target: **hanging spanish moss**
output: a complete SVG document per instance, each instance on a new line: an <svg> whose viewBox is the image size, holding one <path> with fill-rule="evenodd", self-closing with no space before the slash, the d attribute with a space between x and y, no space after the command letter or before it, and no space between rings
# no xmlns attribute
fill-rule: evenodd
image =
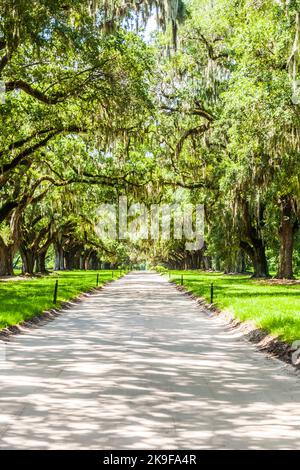
<svg viewBox="0 0 300 470"><path fill-rule="evenodd" d="M172 27L174 44L176 44L177 30L177 22L183 18L184 14L184 5L182 0L85 0L80 7L83 15L86 14L94 18L97 26L105 32L109 33L114 31L120 23L126 19L130 19L136 21L137 23L141 20L144 25L146 25L148 18L156 12L156 18L159 27L165 30L169 23ZM22 34L27 28L25 11L29 8L27 0L6 0L1 6L4 15L8 18L7 27L4 24L5 33L9 39L6 46L7 50L11 50L18 41ZM73 10L70 5L66 5L66 7L61 9L71 23L74 21ZM53 12L45 4L43 18L51 17ZM36 37L36 41L40 38Z"/></svg>
<svg viewBox="0 0 300 470"><path fill-rule="evenodd" d="M288 61L289 68L292 79L293 85L293 90L295 94L297 91L297 81L298 65L299 61L300 39L300 17L299 12L296 12L295 17L295 36L293 45L290 57Z"/></svg>
<svg viewBox="0 0 300 470"><path fill-rule="evenodd" d="M140 17L144 25L145 25L148 19L153 13L155 10L156 14L156 19L159 27L165 30L167 25L171 23L174 47L176 48L177 40L177 22L184 16L184 3L180 0L119 0L115 1L111 0L89 0L88 7L90 14L96 17L98 13L103 18L102 27L107 32L114 30L118 23L125 18L134 17L138 25Z"/></svg>

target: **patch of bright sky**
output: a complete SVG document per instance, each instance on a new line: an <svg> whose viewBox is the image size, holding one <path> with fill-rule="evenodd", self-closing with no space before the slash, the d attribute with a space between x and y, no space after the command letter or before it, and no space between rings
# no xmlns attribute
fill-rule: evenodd
<svg viewBox="0 0 300 470"><path fill-rule="evenodd" d="M154 33L158 31L158 27L155 14L152 14L149 18L144 32L143 33L144 40L149 43L151 42L153 34Z"/></svg>

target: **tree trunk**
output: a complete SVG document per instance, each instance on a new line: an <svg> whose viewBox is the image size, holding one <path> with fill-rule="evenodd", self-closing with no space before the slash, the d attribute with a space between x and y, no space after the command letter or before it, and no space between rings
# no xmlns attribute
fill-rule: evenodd
<svg viewBox="0 0 300 470"><path fill-rule="evenodd" d="M86 270L88 269L88 267L89 253L85 252L81 255L81 260L80 264L81 268L79 269Z"/></svg>
<svg viewBox="0 0 300 470"><path fill-rule="evenodd" d="M82 254L80 256L79 269L82 270L84 269L84 258Z"/></svg>
<svg viewBox="0 0 300 470"><path fill-rule="evenodd" d="M264 242L261 234L265 223L264 220L264 215L265 205L263 204L259 205L259 210L255 216L250 212L249 203L245 200L240 200L243 217L244 227L244 237L240 241L240 248L244 250L251 260L253 265L254 271L253 277L258 278L264 278L269 277L269 273Z"/></svg>
<svg viewBox="0 0 300 470"><path fill-rule="evenodd" d="M82 248L80 247L76 249L74 253L74 262L73 260L74 269L79 270L81 265L81 256Z"/></svg>
<svg viewBox="0 0 300 470"><path fill-rule="evenodd" d="M65 252L64 253L65 269L68 270L73 270L74 268L74 260L73 253L69 251Z"/></svg>
<svg viewBox="0 0 300 470"><path fill-rule="evenodd" d="M298 224L294 214L293 207L292 198L287 197L281 200L281 224L279 229L280 249L278 272L277 277L283 279L293 279L293 260L294 240L294 236L296 231L298 227Z"/></svg>
<svg viewBox="0 0 300 470"><path fill-rule="evenodd" d="M11 246L7 246L0 238L0 276L9 276L14 274L13 269L13 251Z"/></svg>
<svg viewBox="0 0 300 470"><path fill-rule="evenodd" d="M22 260L22 273L24 274L28 274L33 275L34 271L35 258L35 254L33 250L32 249L28 249L24 247L23 248L21 244L20 249L20 253Z"/></svg>
<svg viewBox="0 0 300 470"><path fill-rule="evenodd" d="M205 268L205 270L211 270L212 266L212 261L210 256L204 256L203 259L204 264Z"/></svg>
<svg viewBox="0 0 300 470"><path fill-rule="evenodd" d="M253 261L254 271L253 277L258 278L264 278L269 277L269 273L267 260L265 252L265 247L264 245L260 240L255 247L254 245L254 257L252 261Z"/></svg>
<svg viewBox="0 0 300 470"><path fill-rule="evenodd" d="M235 267L234 272L237 273L245 273L246 269L244 252L241 250L235 254Z"/></svg>
<svg viewBox="0 0 300 470"><path fill-rule="evenodd" d="M62 247L58 245L55 245L55 265L54 270L64 270L64 253Z"/></svg>
<svg viewBox="0 0 300 470"><path fill-rule="evenodd" d="M97 270L99 266L98 255L97 257L97 252L92 252L89 259L89 269L93 270Z"/></svg>
<svg viewBox="0 0 300 470"><path fill-rule="evenodd" d="M240 267L241 271L239 272L244 273L246 272L246 263L245 256L243 251L241 251L240 254Z"/></svg>
<svg viewBox="0 0 300 470"><path fill-rule="evenodd" d="M47 272L46 265L46 251L38 253L38 254L36 258L36 272L41 273L45 273Z"/></svg>
<svg viewBox="0 0 300 470"><path fill-rule="evenodd" d="M263 241L259 239L253 241L252 247L249 243L242 241L240 243L241 248L247 253L252 262L254 273L252 277L257 278L265 278L269 277L269 273L267 260L265 252L265 247Z"/></svg>
<svg viewBox="0 0 300 470"><path fill-rule="evenodd" d="M64 253L65 261L65 269L69 270L80 269L80 259L82 250L81 246L76 245L71 247L66 251L66 249Z"/></svg>
<svg viewBox="0 0 300 470"><path fill-rule="evenodd" d="M87 252L86 254L85 252L84 259L84 268L85 270L89 270L89 264L90 260L91 252Z"/></svg>

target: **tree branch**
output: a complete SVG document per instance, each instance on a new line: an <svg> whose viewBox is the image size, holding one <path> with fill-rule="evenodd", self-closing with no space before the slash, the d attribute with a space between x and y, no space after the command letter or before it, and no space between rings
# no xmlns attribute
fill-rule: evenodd
<svg viewBox="0 0 300 470"><path fill-rule="evenodd" d="M214 121L214 117L211 113L200 107L197 107L193 109L186 111L182 110L179 108L173 108L166 105L164 105L159 108L162 110L164 110L172 112L177 112L187 114L200 116L206 119L210 122Z"/></svg>
<svg viewBox="0 0 300 470"><path fill-rule="evenodd" d="M62 133L69 132L74 133L85 132L86 129L75 126L70 126L66 128L54 129L44 138L38 142L22 151L9 163L3 165L1 169L2 175L14 169L31 154L40 148L46 145L49 140L58 135Z"/></svg>
<svg viewBox="0 0 300 470"><path fill-rule="evenodd" d="M197 135L198 134L203 133L209 129L209 125L203 125L187 130L182 136L178 142L176 146L175 153L177 159L179 157L183 147L185 140L189 137L193 135Z"/></svg>
<svg viewBox="0 0 300 470"><path fill-rule="evenodd" d="M44 103L49 105L53 105L58 103L64 101L69 95L65 93L56 93L51 96L48 96L42 92L34 88L26 82L22 80L17 80L11 81L5 83L6 92L9 92L18 89L22 90L29 95Z"/></svg>
<svg viewBox="0 0 300 470"><path fill-rule="evenodd" d="M57 129L53 128L49 128L39 131L38 131L25 138L21 139L10 144L7 148L0 151L0 156L2 156L7 152L21 147L35 138L37 138L37 137L48 133Z"/></svg>

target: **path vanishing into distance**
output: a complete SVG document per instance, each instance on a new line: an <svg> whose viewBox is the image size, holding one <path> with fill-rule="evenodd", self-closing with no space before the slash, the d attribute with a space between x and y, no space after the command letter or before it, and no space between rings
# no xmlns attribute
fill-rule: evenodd
<svg viewBox="0 0 300 470"><path fill-rule="evenodd" d="M300 380L292 370L276 359L268 358L243 339L237 331L230 330L220 318L212 317L193 300L181 293L158 274L146 272L130 274L106 286L70 309L65 310L61 316L27 332L13 337L7 345L7 360L1 362L0 377L0 449L174 449L295 449L300 447Z"/></svg>

